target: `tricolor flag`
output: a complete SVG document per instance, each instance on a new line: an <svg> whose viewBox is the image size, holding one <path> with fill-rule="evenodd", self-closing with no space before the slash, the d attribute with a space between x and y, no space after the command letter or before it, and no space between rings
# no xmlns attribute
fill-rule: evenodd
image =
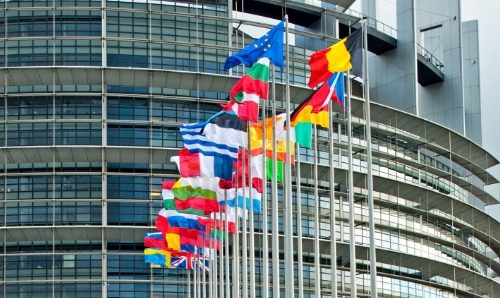
<svg viewBox="0 0 500 298"><path fill-rule="evenodd" d="M199 224L198 216L190 214L184 214L173 210L169 210L161 209L157 217L156 224L157 229L163 232L167 230L167 226L185 228L198 230L205 233L205 227Z"/></svg>
<svg viewBox="0 0 500 298"><path fill-rule="evenodd" d="M172 187L172 192L174 196L174 202L176 207L180 210L189 209L201 210L206 214L219 211L218 201L224 199L224 191L219 186L220 178L216 177L197 177L183 178L181 177Z"/></svg>
<svg viewBox="0 0 500 298"><path fill-rule="evenodd" d="M206 156L216 156L228 158L236 161L239 147L247 147L247 122L239 119L237 115L233 113L221 111L214 115L206 121L190 124L185 124L180 126L180 134L183 139L185 148L192 152L201 153Z"/></svg>
<svg viewBox="0 0 500 298"><path fill-rule="evenodd" d="M237 82L230 91L230 101L222 106L223 110L235 112L241 120L257 122L258 120L260 99L266 100L268 98L269 64L269 58L260 58L251 68L247 70L246 74L240 79Z"/></svg>
<svg viewBox="0 0 500 298"><path fill-rule="evenodd" d="M318 125L328 129L329 125L328 104L332 97L334 100L343 104L344 96L344 73L335 73L317 90L315 91L298 106L290 115L291 122L291 126L295 128L296 141L303 147L307 148L311 148L312 124Z"/></svg>
<svg viewBox="0 0 500 298"><path fill-rule="evenodd" d="M308 83L308 87L312 88L325 81L335 72L343 72L352 68L353 75L362 76L362 29L358 29L349 36L341 40L330 47L313 53L310 58L309 63L311 70L311 75Z"/></svg>
<svg viewBox="0 0 500 298"><path fill-rule="evenodd" d="M179 170L181 177L196 177L200 176L205 177L218 177L222 179L229 180L231 179L233 168L233 161L229 158L217 155L218 156L206 156L198 152L191 152L186 148L184 148L179 151L178 156L171 157L170 161L175 162Z"/></svg>
<svg viewBox="0 0 500 298"><path fill-rule="evenodd" d="M163 208L166 210L173 210L178 211L182 209L178 208L176 204L179 204L179 200L175 200L174 195L172 188L177 181L163 181L162 184L162 188ZM190 208L187 208L182 210L182 213L191 214L202 216L206 213L202 210Z"/></svg>

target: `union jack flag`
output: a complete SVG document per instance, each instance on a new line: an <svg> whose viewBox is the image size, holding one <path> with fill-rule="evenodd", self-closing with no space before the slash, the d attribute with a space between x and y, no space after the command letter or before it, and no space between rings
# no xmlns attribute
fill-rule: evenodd
<svg viewBox="0 0 500 298"><path fill-rule="evenodd" d="M178 257L172 257L171 260L171 266L176 268L179 269L183 269L192 270L193 268L193 257L191 256L180 256Z"/></svg>

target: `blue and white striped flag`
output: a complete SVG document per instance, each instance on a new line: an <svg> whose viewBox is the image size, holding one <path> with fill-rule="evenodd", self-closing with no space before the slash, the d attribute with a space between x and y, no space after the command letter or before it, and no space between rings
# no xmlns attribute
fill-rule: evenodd
<svg viewBox="0 0 500 298"><path fill-rule="evenodd" d="M238 148L242 147L246 148L248 143L247 136L247 122L240 120L236 114L229 112L218 112L206 121L190 124L185 124L180 126L180 134L183 139L185 148L192 152L198 152L208 156L213 156L228 157L235 161L238 159Z"/></svg>

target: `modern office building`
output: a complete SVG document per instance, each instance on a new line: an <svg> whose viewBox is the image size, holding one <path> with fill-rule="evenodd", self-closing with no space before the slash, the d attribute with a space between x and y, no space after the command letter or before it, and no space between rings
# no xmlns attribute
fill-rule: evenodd
<svg viewBox="0 0 500 298"><path fill-rule="evenodd" d="M354 13L351 0L297 1L223 0L13 0L0 2L0 90L4 97L0 102L0 192L1 253L0 264L0 297L186 297L190 290L186 271L151 267L143 261L143 236L152 226L161 205L161 180L176 177L175 165L167 161L182 145L177 126L209 118L227 98L227 92L244 70L241 66L227 73L222 67L227 55L267 30L287 13L291 24L290 41L291 100L295 105L312 92L305 86L309 73L307 62L310 54L348 35L350 25L357 29L363 15L368 18L369 68L371 103L375 240L377 263L377 289L379 297L498 297L500 290L500 223L485 212L485 207L499 202L484 187L499 182L485 170L499 162L481 147L478 32L477 22L461 22L459 0L394 0L390 9L376 1L363 0L361 13ZM300 242L303 250L293 249L295 263L302 256L303 272L294 274L296 293L302 280L304 297L313 297L315 284L319 282L324 297L331 295L331 265L337 264L337 296L349 296L353 286L350 281L349 237L347 115L343 108L335 106L333 164L329 163L327 131L319 131L319 194L316 198L312 187L313 151L301 150L302 189L300 200L293 192L295 246ZM356 266L356 287L359 298L370 294L365 123L360 79L354 79L352 100ZM256 216L256 296L266 292L273 296L272 288L262 289L262 216ZM314 229L319 228L320 280L315 279ZM277 71L277 99L283 100L283 72ZM278 275L269 276L271 285L279 279L284 290L284 262ZM283 195L279 195L279 231L283 233ZM336 238L337 257L330 258L331 236ZM393 28L381 22L381 15L394 17ZM335 185L329 185L329 166L335 167ZM314 209L319 204L319 227L315 227ZM330 205L330 191L335 191L335 209ZM283 259L285 249L282 244L276 253ZM330 228L333 214L335 231Z"/></svg>

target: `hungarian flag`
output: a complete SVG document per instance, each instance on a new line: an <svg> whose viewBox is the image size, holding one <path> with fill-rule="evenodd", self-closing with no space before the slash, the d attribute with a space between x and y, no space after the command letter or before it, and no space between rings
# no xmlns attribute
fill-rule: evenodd
<svg viewBox="0 0 500 298"><path fill-rule="evenodd" d="M260 99L266 100L268 96L269 66L269 58L260 58L246 73L241 79L240 78L230 91L230 101L222 106L223 110L235 112L241 120L250 121L254 122L258 120L259 108Z"/></svg>
<svg viewBox="0 0 500 298"><path fill-rule="evenodd" d="M308 84L309 88L313 88L325 81L335 72L343 72L353 68L353 75L362 76L362 29L358 29L347 37L341 40L330 47L313 53L310 58L309 63L311 70L311 75Z"/></svg>
<svg viewBox="0 0 500 298"><path fill-rule="evenodd" d="M297 142L303 147L307 148L311 148L312 124L318 125L328 129L329 125L328 104L331 99L332 99L339 103L343 104L344 98L344 73L335 73L318 89L315 91L298 106L290 115L291 122L291 126L295 128L295 134Z"/></svg>
<svg viewBox="0 0 500 298"><path fill-rule="evenodd" d="M230 181L233 169L233 161L229 158L221 156L206 156L198 152L191 152L186 148L179 151L178 156L171 157L170 161L175 162L179 170L181 177L218 177Z"/></svg>

